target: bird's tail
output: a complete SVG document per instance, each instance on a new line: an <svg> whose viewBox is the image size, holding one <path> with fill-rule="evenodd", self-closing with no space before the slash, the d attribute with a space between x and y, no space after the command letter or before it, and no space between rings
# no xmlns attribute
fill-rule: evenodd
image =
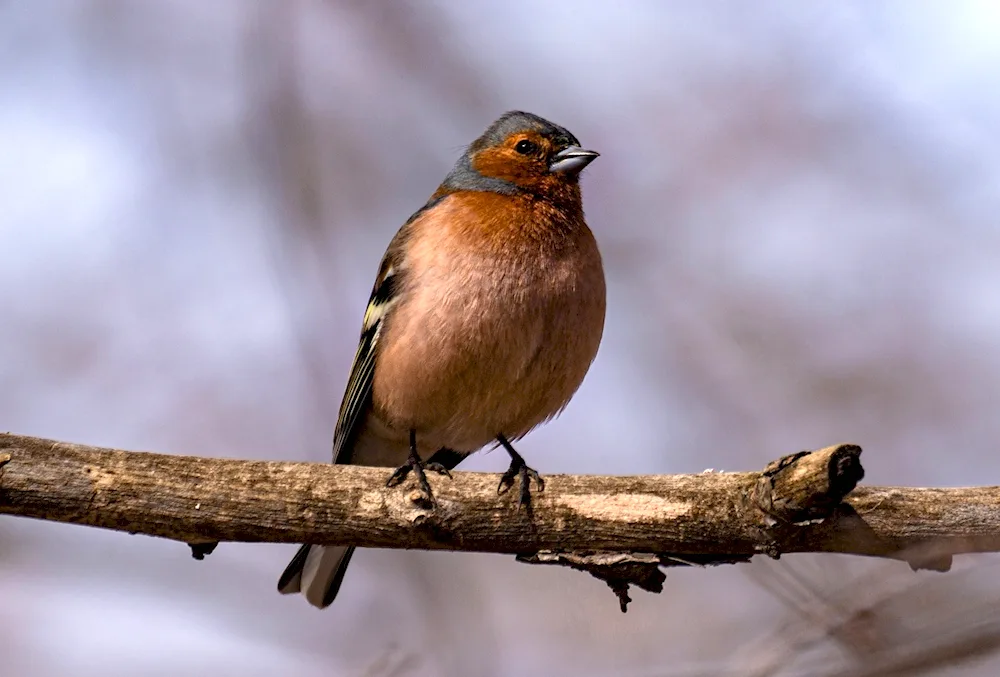
<svg viewBox="0 0 1000 677"><path fill-rule="evenodd" d="M345 573L355 547L302 545L279 579L278 590L283 594L302 593L310 604L318 608L324 608L331 604L339 591Z"/></svg>

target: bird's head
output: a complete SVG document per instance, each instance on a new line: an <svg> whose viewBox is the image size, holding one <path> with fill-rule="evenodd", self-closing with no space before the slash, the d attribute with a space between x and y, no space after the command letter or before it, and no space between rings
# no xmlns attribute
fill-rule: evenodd
<svg viewBox="0 0 1000 677"><path fill-rule="evenodd" d="M578 196L578 180L580 172L600 154L582 147L576 137L564 128L530 113L511 111L501 116L477 139L471 144L444 184L452 190L484 190L508 194L526 192L546 197L556 197L572 193Z"/></svg>

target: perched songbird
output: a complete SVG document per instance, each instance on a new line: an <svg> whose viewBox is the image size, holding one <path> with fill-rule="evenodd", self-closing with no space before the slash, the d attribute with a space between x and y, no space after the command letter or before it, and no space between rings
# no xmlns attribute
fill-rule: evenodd
<svg viewBox="0 0 1000 677"><path fill-rule="evenodd" d="M389 486L402 482L411 471L431 501L425 469L445 474L468 455L491 443L503 446L512 459L498 490L507 490L519 479L521 504L530 509L529 479L543 489L542 481L510 444L559 413L577 390L597 353L605 319L605 281L598 246L584 219L578 175L599 153L583 149L570 131L526 112L508 112L495 121L465 152L427 203L409 218L390 243L382 261L366 311L360 341L335 430L333 449L334 463L392 467L403 463L389 478ZM351 547L305 545L298 552L278 582L281 593L303 592L310 604L322 608L334 601L353 551Z"/></svg>

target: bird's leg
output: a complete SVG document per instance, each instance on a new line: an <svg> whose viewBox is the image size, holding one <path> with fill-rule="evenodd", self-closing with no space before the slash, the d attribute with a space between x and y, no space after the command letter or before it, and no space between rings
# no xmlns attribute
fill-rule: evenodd
<svg viewBox="0 0 1000 677"><path fill-rule="evenodd" d="M505 436L501 434L496 438L511 457L511 463L508 469L502 476L498 489L498 493L503 493L510 489L513 485L515 478L519 478L520 486L519 509L523 506L530 517L532 513L530 490L530 483L532 479L536 482L539 492L544 491L544 481L535 470L527 466L523 458L512 446Z"/></svg>
<svg viewBox="0 0 1000 677"><path fill-rule="evenodd" d="M441 464L436 462L426 463L419 456L416 443L416 431L412 428L409 433L409 453L407 461L393 472L386 484L387 487L395 486L403 482L411 470L415 473L420 488L426 495L429 501L433 501L433 493L427 480L425 470L436 472L451 477L449 470Z"/></svg>

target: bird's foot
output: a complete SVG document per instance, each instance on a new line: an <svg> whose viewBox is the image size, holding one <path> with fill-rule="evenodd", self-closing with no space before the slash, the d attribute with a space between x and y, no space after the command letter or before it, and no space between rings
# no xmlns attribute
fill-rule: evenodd
<svg viewBox="0 0 1000 677"><path fill-rule="evenodd" d="M393 487L402 483L412 470L416 476L421 491L425 494L428 501L434 503L433 493L426 476L426 471L434 472L452 478L449 470L442 464L435 462L425 462L412 450L407 461L393 472L386 484L387 487Z"/></svg>
<svg viewBox="0 0 1000 677"><path fill-rule="evenodd" d="M531 479L536 483L538 492L544 491L544 481L537 471L527 466L523 459L518 455L513 457L509 468L502 476L498 488L498 494L503 494L513 486L515 479L519 479L520 494L519 499L519 509L524 508L529 517L533 514L531 502L530 487Z"/></svg>

